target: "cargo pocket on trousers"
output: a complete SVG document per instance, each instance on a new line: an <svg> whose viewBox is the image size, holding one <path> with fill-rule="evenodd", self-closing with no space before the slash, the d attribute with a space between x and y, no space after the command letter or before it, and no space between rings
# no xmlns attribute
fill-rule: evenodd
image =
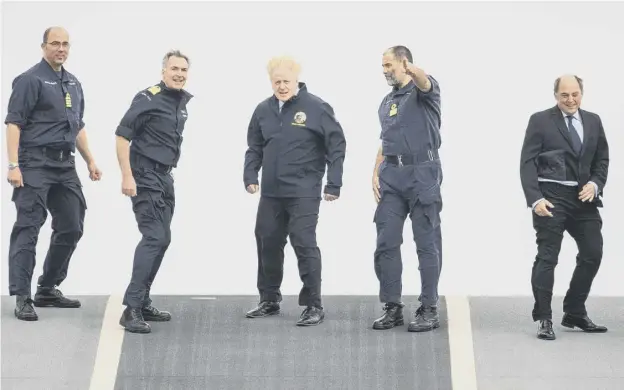
<svg viewBox="0 0 624 390"><path fill-rule="evenodd" d="M17 213L16 218L16 225L24 227L31 226L40 226L44 224L47 216L46 210L47 206L46 202L45 189L25 185L22 187L13 188L13 193L11 199L15 204Z"/></svg>
<svg viewBox="0 0 624 390"><path fill-rule="evenodd" d="M153 191L139 191L140 192L136 196L132 198L133 209L138 221L145 221L162 220L164 209L166 205L160 194Z"/></svg>
<svg viewBox="0 0 624 390"><path fill-rule="evenodd" d="M440 213L442 209L442 205L441 190L440 185L437 183L432 186L420 192L418 196L418 199L425 215L430 224L436 229L440 224Z"/></svg>
<svg viewBox="0 0 624 390"><path fill-rule="evenodd" d="M65 188L66 187L68 191L70 191L76 195L79 199L85 211L87 209L87 205L86 198L82 190L82 185L77 183L68 183L70 184L65 184Z"/></svg>

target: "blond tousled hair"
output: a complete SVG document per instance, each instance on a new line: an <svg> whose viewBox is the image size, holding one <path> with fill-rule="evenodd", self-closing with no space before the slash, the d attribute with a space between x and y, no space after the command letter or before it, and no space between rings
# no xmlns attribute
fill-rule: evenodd
<svg viewBox="0 0 624 390"><path fill-rule="evenodd" d="M267 71L270 77L276 69L284 67L288 69L294 73L298 76L301 71L301 66L296 60L289 56L277 56L270 59L267 65Z"/></svg>

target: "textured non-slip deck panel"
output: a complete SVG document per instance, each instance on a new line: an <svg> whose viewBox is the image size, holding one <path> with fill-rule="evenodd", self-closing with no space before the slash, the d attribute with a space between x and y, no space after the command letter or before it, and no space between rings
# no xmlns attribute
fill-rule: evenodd
<svg viewBox="0 0 624 390"><path fill-rule="evenodd" d="M441 305L442 327L435 332L419 334L408 333L405 326L387 331L373 331L370 324L382 311L376 297L345 296L325 298L327 316L325 323L313 328L298 328L294 324L301 311L294 297L285 297L282 315L263 319L246 319L243 314L256 304L256 297L218 297L214 300L197 300L181 296L156 296L153 301L162 309L172 311L174 318L170 323L153 323L153 334L137 335L125 333L115 389L152 390L340 389L353 390L384 389L416 389L451 390L448 337L445 304ZM552 390L620 390L624 388L624 298L590 298L588 304L589 315L597 322L610 327L607 334L586 334L560 327L562 297L555 297L553 305L557 341L544 341L535 339L536 326L530 318L532 298L470 297L475 359L479 390L547 389ZM14 298L2 296L2 390L88 390L107 297L79 297L84 302L81 309L38 309L41 321L30 323L16 320L13 315ZM416 307L416 298L406 297L410 317Z"/></svg>
<svg viewBox="0 0 624 390"><path fill-rule="evenodd" d="M153 323L153 332L148 335L125 335L118 375L116 389L272 389L348 389L359 390L374 389L451 390L448 336L446 330L446 314L443 300L441 305L442 327L431 333L416 334L407 332L406 326L384 331L372 330L372 321L381 314L381 305L375 297L324 297L326 316L324 323L315 327L296 327L295 323L302 309L296 305L296 297L285 297L281 315L258 319L246 319L243 314L257 303L255 297L219 297L214 300L192 300L187 297L155 297L154 304L173 313L172 323ZM407 297L406 316L413 317L416 299Z"/></svg>

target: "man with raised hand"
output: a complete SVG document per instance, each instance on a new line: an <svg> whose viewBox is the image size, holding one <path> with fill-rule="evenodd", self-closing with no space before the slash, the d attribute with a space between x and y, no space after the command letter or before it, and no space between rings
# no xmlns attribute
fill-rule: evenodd
<svg viewBox="0 0 624 390"><path fill-rule="evenodd" d="M404 222L409 214L411 220L413 237L416 244L421 281L420 307L416 310L415 318L408 326L408 331L421 332L439 328L438 297L438 287L442 263L442 245L440 213L443 205L441 193L442 169L438 151L441 145L441 102L440 87L436 79L415 65L410 50L404 46L395 46L383 52L382 65L385 78L392 89L383 99L378 111L381 127L381 146L378 151L372 180L375 199L378 203L374 217L377 233L374 267L380 284L379 297L384 306L384 314L373 322L373 329L387 329L404 324L402 296L402 265L401 248Z"/></svg>

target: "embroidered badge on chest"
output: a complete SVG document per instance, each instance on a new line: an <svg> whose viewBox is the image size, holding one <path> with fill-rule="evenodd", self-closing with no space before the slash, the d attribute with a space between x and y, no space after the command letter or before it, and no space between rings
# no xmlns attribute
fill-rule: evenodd
<svg viewBox="0 0 624 390"><path fill-rule="evenodd" d="M293 122L290 124L297 126L305 126L306 116L307 115L303 112L297 112L294 117Z"/></svg>
<svg viewBox="0 0 624 390"><path fill-rule="evenodd" d="M65 100L66 108L71 108L72 106L71 95L67 92L65 96Z"/></svg>
<svg viewBox="0 0 624 390"><path fill-rule="evenodd" d="M398 109L397 104L392 104L390 108L389 115L390 116L394 116L398 113Z"/></svg>

